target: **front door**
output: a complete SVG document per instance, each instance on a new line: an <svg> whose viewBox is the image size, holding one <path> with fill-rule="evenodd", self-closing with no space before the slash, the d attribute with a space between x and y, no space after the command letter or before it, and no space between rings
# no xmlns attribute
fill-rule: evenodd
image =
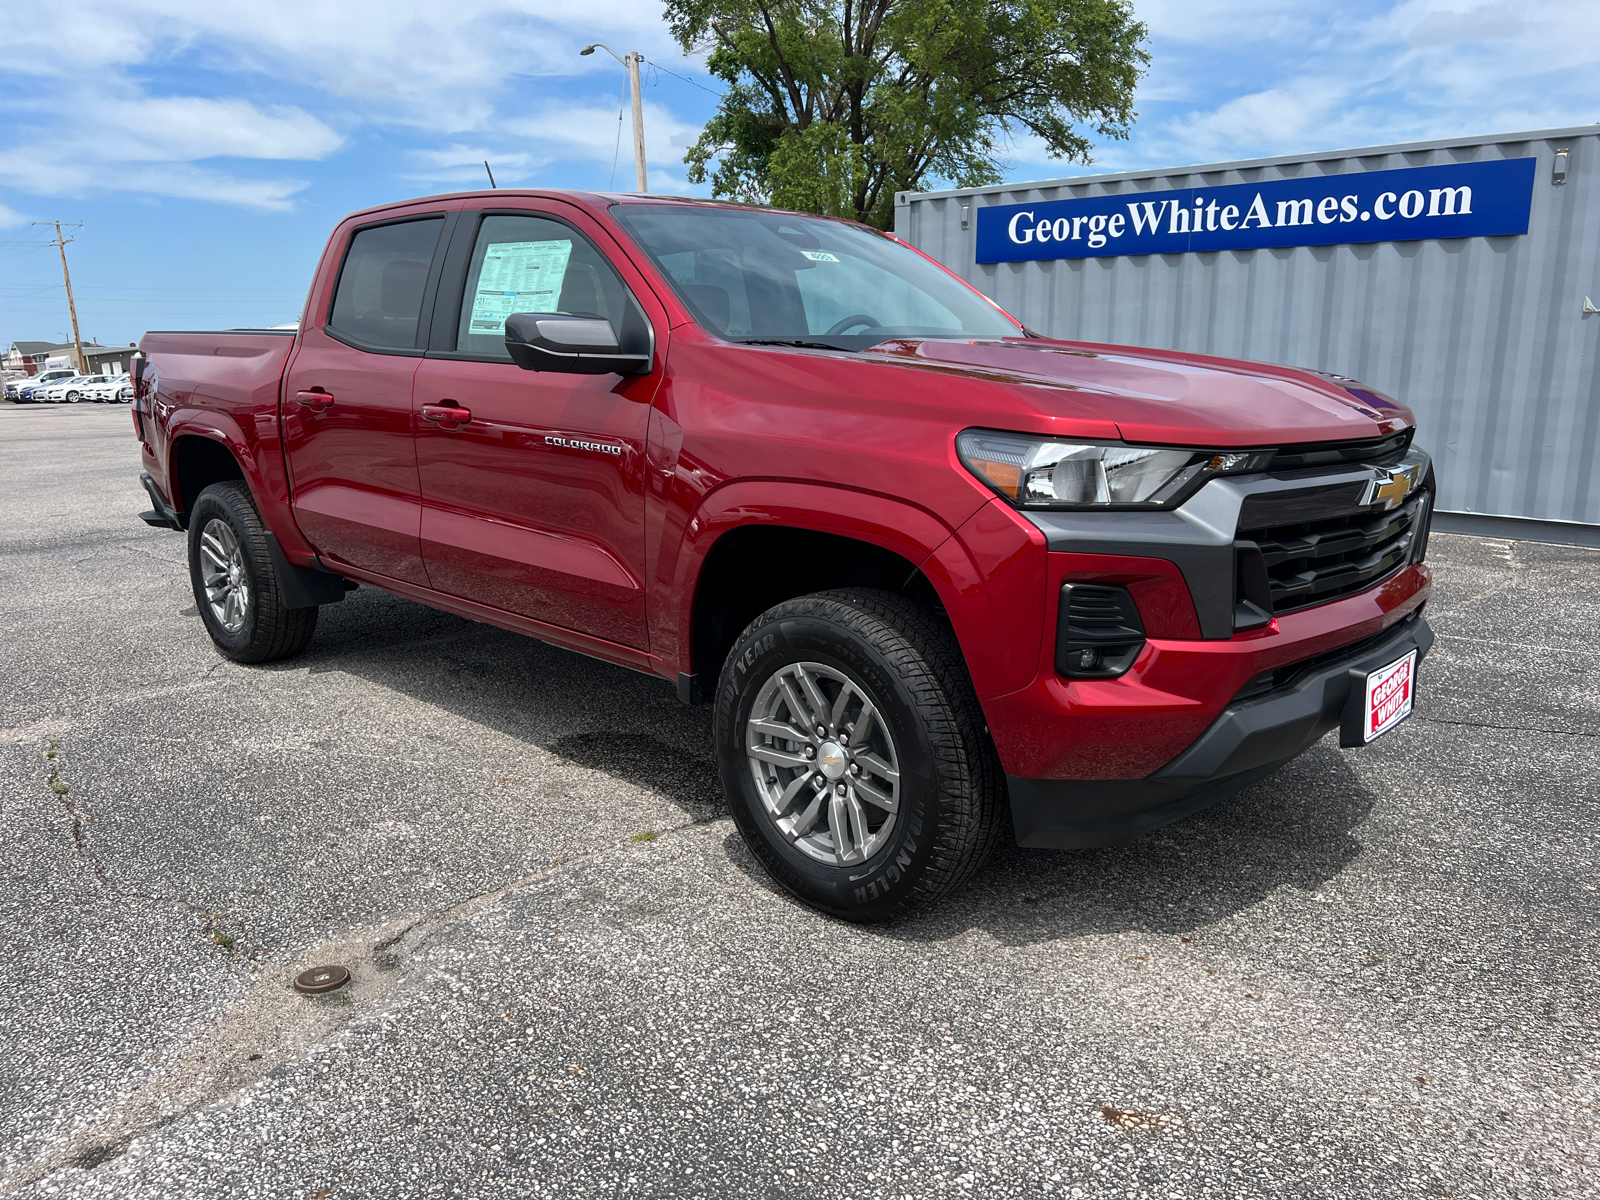
<svg viewBox="0 0 1600 1200"><path fill-rule="evenodd" d="M292 511L308 540L331 567L346 564L401 581L427 586L419 543L420 505L412 410L413 377L422 359L420 319L430 269L446 220L432 215L355 230L341 269L326 329L308 311L298 350L283 379L283 433L292 486Z"/></svg>
<svg viewBox="0 0 1600 1200"><path fill-rule="evenodd" d="M456 234L435 318L433 344L415 379L417 457L422 497L421 548L431 586L439 591L627 646L645 649L644 536L645 444L649 407L659 376L596 376L521 370L504 349L504 319L512 312L554 312L603 316L619 327L625 305L637 302L617 271L572 217L530 212L464 212Z"/></svg>

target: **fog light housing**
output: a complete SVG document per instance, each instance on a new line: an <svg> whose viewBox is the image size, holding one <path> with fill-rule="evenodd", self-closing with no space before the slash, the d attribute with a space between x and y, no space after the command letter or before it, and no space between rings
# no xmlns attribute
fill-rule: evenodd
<svg viewBox="0 0 1600 1200"><path fill-rule="evenodd" d="M1056 669L1069 678L1114 678L1123 674L1132 666L1145 642L1145 633L1137 607L1130 593L1122 586L1066 582L1061 589L1057 632Z"/></svg>

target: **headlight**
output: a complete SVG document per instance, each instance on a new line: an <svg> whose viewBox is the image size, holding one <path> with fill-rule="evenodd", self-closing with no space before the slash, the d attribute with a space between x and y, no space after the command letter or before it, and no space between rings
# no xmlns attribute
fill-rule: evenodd
<svg viewBox="0 0 1600 1200"><path fill-rule="evenodd" d="M1149 508L1172 507L1215 476L1263 469L1271 459L1273 450L1217 451L1136 446L1119 443L1085 443L1056 441L1028 435L984 430L966 430L957 436L957 451L965 466L1012 503L1023 508L1138 507Z"/></svg>

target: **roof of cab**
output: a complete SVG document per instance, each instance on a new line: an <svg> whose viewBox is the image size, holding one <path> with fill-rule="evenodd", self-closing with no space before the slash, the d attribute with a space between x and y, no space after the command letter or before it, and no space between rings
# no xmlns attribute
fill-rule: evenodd
<svg viewBox="0 0 1600 1200"><path fill-rule="evenodd" d="M591 210L602 210L616 204L666 204L696 207L708 207L779 212L790 211L765 206L751 205L733 201L649 193L600 192L563 189L496 188L437 194L392 201L347 213L341 220L380 214L395 209L430 203L515 197L563 200Z"/></svg>

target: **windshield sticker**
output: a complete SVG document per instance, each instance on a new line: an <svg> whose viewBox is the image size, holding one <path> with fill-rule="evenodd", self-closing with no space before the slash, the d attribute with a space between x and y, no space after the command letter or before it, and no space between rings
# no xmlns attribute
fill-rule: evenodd
<svg viewBox="0 0 1600 1200"><path fill-rule="evenodd" d="M800 252L808 259L814 262L827 262L836 263L840 262L839 258L830 252L813 250L801 250Z"/></svg>
<svg viewBox="0 0 1600 1200"><path fill-rule="evenodd" d="M473 300L469 326L470 335L503 335L507 316L521 312L555 313L572 248L570 240L531 242L490 243L486 251Z"/></svg>

